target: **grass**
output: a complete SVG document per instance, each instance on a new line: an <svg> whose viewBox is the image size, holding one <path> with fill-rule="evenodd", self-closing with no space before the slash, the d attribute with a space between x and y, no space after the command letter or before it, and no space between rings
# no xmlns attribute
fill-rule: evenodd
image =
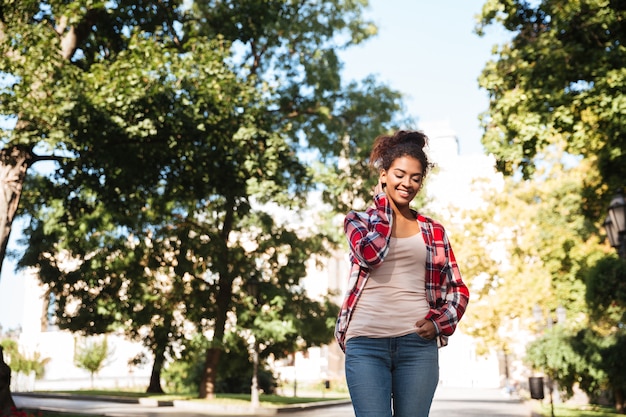
<svg viewBox="0 0 626 417"><path fill-rule="evenodd" d="M347 399L349 396L317 397L291 397L261 394L259 397L260 402L262 406L279 406L317 402L339 399ZM211 400L192 398L188 400L203 402L206 401L213 403L225 404L244 405L249 404L250 400L250 394L217 394L215 398Z"/></svg>
<svg viewBox="0 0 626 417"><path fill-rule="evenodd" d="M113 398L117 397L128 398L149 398L162 401L185 400L193 398L191 394L188 395L184 394L162 394L146 393L145 391L113 390L106 390L87 389L83 390L52 391L37 391L42 394L69 394L79 396L99 396Z"/></svg>
<svg viewBox="0 0 626 417"><path fill-rule="evenodd" d="M32 411L27 409L25 410L17 410L12 414L6 417L94 417L91 415L78 414L68 413L47 412L41 411Z"/></svg>
<svg viewBox="0 0 626 417"><path fill-rule="evenodd" d="M93 415L77 414L64 413L46 412L37 412L33 414L28 414L28 415L24 417L93 417Z"/></svg>
<svg viewBox="0 0 626 417"><path fill-rule="evenodd" d="M148 398L159 401L169 401L180 400L205 402L224 404L222 403L242 404L246 404L250 402L250 394L226 394L220 393L216 394L214 399L209 400L197 398L197 395L187 394L159 394L147 393L139 391L81 390L73 390L71 391L48 391L40 393L61 394L70 394L78 396L88 396L119 397L128 398ZM260 394L259 398L262 405L272 405L276 406L324 401L336 399L345 399L349 396L344 393L331 393L327 396L298 397Z"/></svg>
<svg viewBox="0 0 626 417"><path fill-rule="evenodd" d="M623 417L624 415L616 412L614 408L595 405L585 405L571 406L560 404L554 404L554 416L557 417ZM551 417L552 414L550 404L542 404L534 409L536 413L544 417Z"/></svg>

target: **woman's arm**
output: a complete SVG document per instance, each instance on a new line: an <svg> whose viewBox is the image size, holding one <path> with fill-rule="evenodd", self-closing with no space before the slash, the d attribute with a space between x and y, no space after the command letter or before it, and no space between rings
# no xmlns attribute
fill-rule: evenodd
<svg viewBox="0 0 626 417"><path fill-rule="evenodd" d="M373 268L380 265L388 249L388 243L391 235L393 215L392 210L385 193L381 191L375 195L374 200L375 206L368 208L366 212L360 212L352 211L347 214L344 223L344 229L350 248L351 257L362 266Z"/></svg>
<svg viewBox="0 0 626 417"><path fill-rule="evenodd" d="M439 253L436 257L435 264L431 266L432 281L427 286L427 292L430 292L430 301L437 304L431 311L427 318L433 321L437 329L437 334L447 336L452 335L465 312L469 301L469 290L463 280L447 235L442 225L435 223L433 228L435 251Z"/></svg>

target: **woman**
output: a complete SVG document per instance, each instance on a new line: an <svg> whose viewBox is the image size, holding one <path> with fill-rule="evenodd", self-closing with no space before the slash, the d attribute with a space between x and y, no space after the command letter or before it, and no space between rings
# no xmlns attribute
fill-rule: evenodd
<svg viewBox="0 0 626 417"><path fill-rule="evenodd" d="M441 224L412 210L410 204L420 190L430 165L424 149L427 139L423 133L416 131L399 131L392 135L382 135L375 140L369 161L378 172L379 180L374 190L374 206L363 212L352 211L345 217L344 228L349 243L351 267L349 287L337 322L335 336L345 354L346 377L356 417L424 417L428 415L439 378L438 347L444 346L464 313L469 299L469 290L463 282L444 228Z"/></svg>

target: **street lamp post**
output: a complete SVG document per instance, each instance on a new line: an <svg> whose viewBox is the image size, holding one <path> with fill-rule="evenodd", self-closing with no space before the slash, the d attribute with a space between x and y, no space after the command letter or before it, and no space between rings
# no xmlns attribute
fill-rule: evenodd
<svg viewBox="0 0 626 417"><path fill-rule="evenodd" d="M605 220L604 225L611 246L617 249L618 255L622 258L626 258L626 202L623 194L619 191L613 198L609 206L608 214Z"/></svg>
<svg viewBox="0 0 626 417"><path fill-rule="evenodd" d="M258 346L254 333L252 331L251 353L253 366L253 370L251 382L251 408L256 409L260 407L258 380L258 367L259 363ZM253 297L255 308L256 310L258 303L259 290L260 282L253 273L247 283L247 289L249 294Z"/></svg>
<svg viewBox="0 0 626 417"><path fill-rule="evenodd" d="M256 339L253 335L253 349L252 353L253 365L253 371L251 383L251 408L259 408L260 403L259 399L258 376L258 366L259 362L258 357L258 349Z"/></svg>

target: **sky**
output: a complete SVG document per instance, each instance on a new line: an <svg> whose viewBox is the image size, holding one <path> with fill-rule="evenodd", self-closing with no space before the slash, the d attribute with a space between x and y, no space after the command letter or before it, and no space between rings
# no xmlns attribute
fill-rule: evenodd
<svg viewBox="0 0 626 417"><path fill-rule="evenodd" d="M506 39L503 30L489 29L484 37L473 34L476 18L482 7L484 0L370 0L370 7L367 15L377 24L379 32L376 37L341 54L345 67L344 76L359 80L370 74L376 75L378 79L404 95L408 115L417 120L418 128L423 128L422 123L435 123L446 122L458 135L461 154L483 153L478 115L488 108L487 92L479 89L477 79L486 63L491 57L492 46Z"/></svg>
<svg viewBox="0 0 626 417"><path fill-rule="evenodd" d="M477 79L486 63L490 58L492 46L503 41L505 36L493 29L483 38L473 33L475 18L482 8L483 0L371 0L367 15L378 25L379 35L359 46L343 52L340 56L344 63L344 78L360 81L371 74L376 75L378 79L404 95L408 116L417 119L419 129L421 124L445 122L455 131L459 140L461 155L482 154L481 136L478 115L487 109L488 103L486 92L479 89ZM0 281L0 323L5 331L20 324L21 315L16 306L20 306L25 295L21 279L13 275L13 265L8 258L3 266ZM16 233L12 233L9 250L16 248Z"/></svg>

